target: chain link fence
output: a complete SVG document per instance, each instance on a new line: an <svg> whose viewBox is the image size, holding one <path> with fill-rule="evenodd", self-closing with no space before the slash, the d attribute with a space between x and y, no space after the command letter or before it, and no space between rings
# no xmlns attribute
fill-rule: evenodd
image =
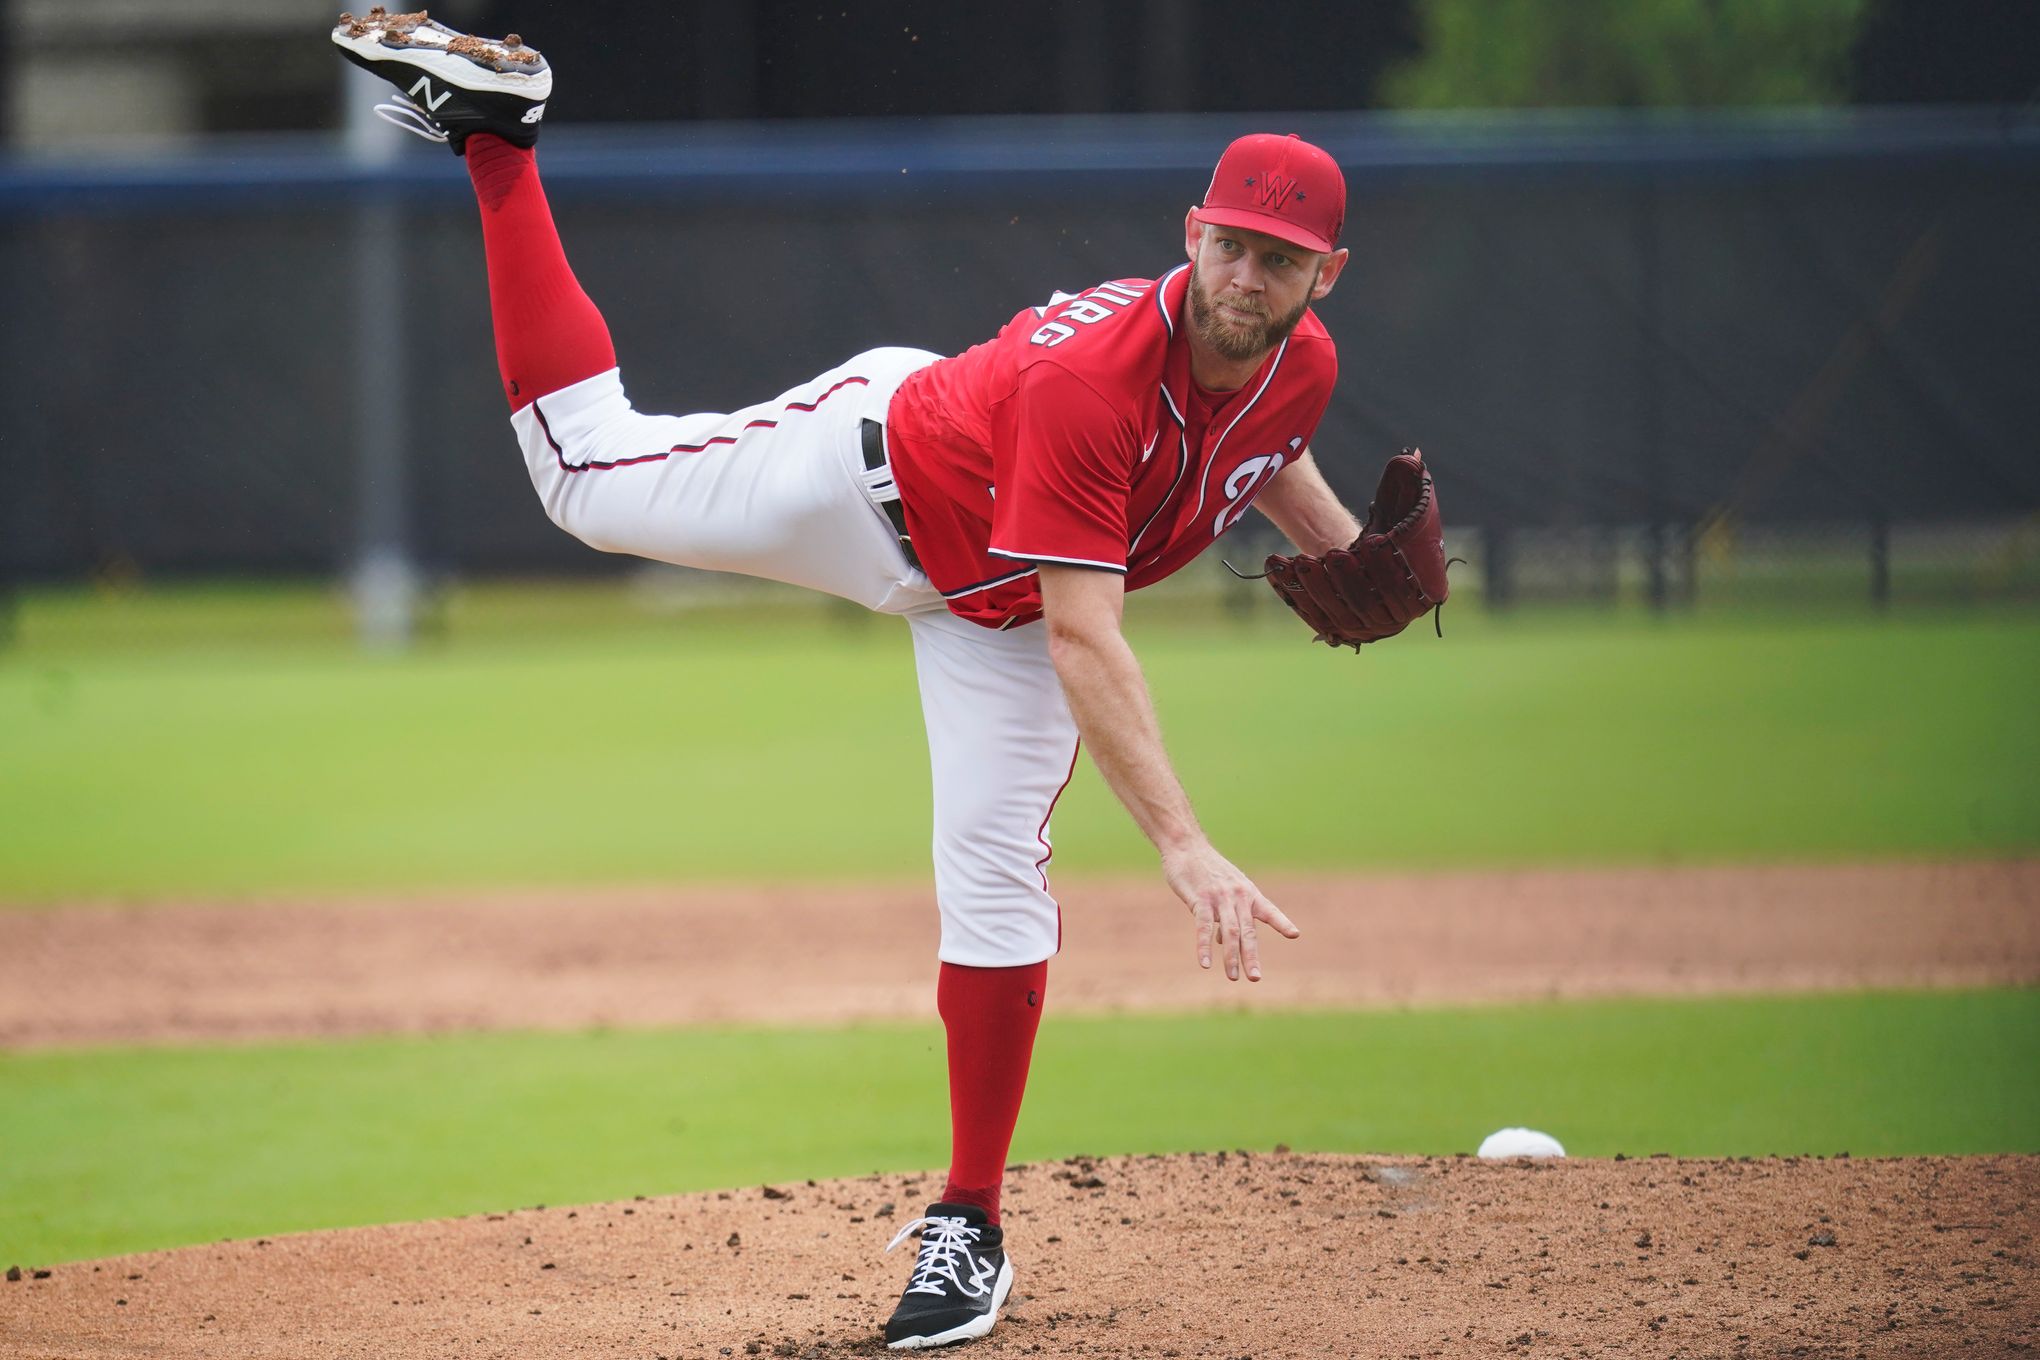
<svg viewBox="0 0 2040 1360"><path fill-rule="evenodd" d="M2040 134L1996 110L1692 117L1526 116L1503 119L1312 115L1288 121L1338 155L1350 175L1352 268L1319 310L1341 345L1342 381L1315 444L1321 465L1349 503L1364 507L1384 455L1416 443L1432 457L1467 596L1500 606L1554 600L1649 604L2030 601L2040 592L2040 386L2030 376L2040 304ZM421 581L630 572L554 531L532 498L496 393L479 236L463 175L439 152L362 167L319 138L254 143L132 165L0 161L0 398L9 413L0 504L0 590L75 582L360 575L367 555ZM734 409L879 343L961 350L1055 289L1166 270L1180 257L1180 222L1225 140L1268 119L1188 116L558 131L542 158L570 256L610 322L641 410ZM1267 536L1224 543L1179 586L1250 602L1216 560L1259 563ZM400 468L401 502L361 469Z"/></svg>

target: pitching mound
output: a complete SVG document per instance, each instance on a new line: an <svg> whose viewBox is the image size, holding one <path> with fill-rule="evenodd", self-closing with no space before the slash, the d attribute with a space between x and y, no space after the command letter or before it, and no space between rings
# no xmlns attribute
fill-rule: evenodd
<svg viewBox="0 0 2040 1360"><path fill-rule="evenodd" d="M1020 1275L1003 1324L970 1355L1215 1357L1660 1356L1996 1356L2029 1349L2040 1334L2033 1238L2040 1221L2040 1157L1519 1163L1284 1155L1081 1160L1016 1169L1004 1217ZM909 1245L887 1260L880 1248L940 1187L935 1179L891 1176L505 1214L207 1246L66 1266L0 1283L0 1354L17 1357L519 1357L588 1355L660 1358L880 1355L877 1333L907 1275Z"/></svg>

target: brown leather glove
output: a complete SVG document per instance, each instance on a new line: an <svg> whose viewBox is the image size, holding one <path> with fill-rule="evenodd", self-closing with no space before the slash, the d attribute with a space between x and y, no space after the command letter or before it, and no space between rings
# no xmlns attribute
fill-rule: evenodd
<svg viewBox="0 0 2040 1360"><path fill-rule="evenodd" d="M1358 646L1392 637L1449 597L1441 519L1432 478L1417 449L1406 449L1388 460L1360 535L1351 546L1322 555L1270 556L1266 561L1266 577L1279 596L1311 627L1318 640L1333 646Z"/></svg>

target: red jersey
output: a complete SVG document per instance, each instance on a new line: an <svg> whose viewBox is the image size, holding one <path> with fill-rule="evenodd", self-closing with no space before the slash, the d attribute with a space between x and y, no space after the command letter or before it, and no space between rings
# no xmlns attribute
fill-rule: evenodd
<svg viewBox="0 0 2040 1360"><path fill-rule="evenodd" d="M1181 568L1238 521L1266 481L1308 447L1337 378L1335 346L1311 312L1237 392L1208 393L1193 382L1184 319L1188 264L1156 280L1119 280L1021 312L991 340L912 373L889 403L886 440L912 543L931 581L957 615L991 628L1012 627L1041 617L1036 563L1072 564L1123 573L1129 590L1152 584Z"/></svg>

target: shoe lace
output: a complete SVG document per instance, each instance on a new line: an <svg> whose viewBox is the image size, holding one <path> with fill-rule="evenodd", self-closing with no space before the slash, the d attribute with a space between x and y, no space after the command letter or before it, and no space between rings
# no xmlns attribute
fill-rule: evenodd
<svg viewBox="0 0 2040 1360"><path fill-rule="evenodd" d="M942 1295L954 1290L972 1298L988 1293L997 1271L990 1263L973 1260L967 1248L979 1238L979 1230L960 1217L922 1217L904 1225L885 1250L890 1253L917 1228L923 1229L919 1254L906 1293ZM958 1271L966 1265L971 1278L966 1281Z"/></svg>
<svg viewBox="0 0 2040 1360"><path fill-rule="evenodd" d="M449 140L449 135L443 127L430 117L423 107L407 97L399 95L390 102L375 104L373 111L381 118L405 131L431 142L443 144Z"/></svg>

